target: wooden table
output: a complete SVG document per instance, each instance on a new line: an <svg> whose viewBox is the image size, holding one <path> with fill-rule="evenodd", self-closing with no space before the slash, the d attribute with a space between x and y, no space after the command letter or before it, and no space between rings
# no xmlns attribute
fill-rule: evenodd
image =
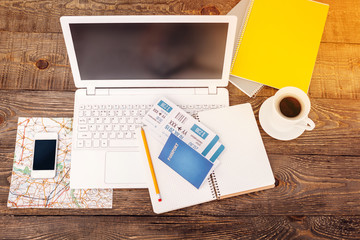
<svg viewBox="0 0 360 240"><path fill-rule="evenodd" d="M312 103L311 117L316 124L316 128L293 141L285 142L272 139L260 129L276 179L276 187L269 190L208 203L160 215L153 213L147 190L114 190L113 209L96 210L80 209L10 209L6 207L12 170L18 116L71 117L73 113L74 85L59 21L61 15L188 14L226 14L239 0L168 1L164 0L115 1L105 0L34 1L0 0L0 235L0 239L96 238L158 238L221 238L297 238L306 239L311 238L360 239L360 37L360 4L358 0L319 0L331 5L309 92ZM275 93L275 89L265 88L254 98L249 98L230 84L230 105L251 102L257 118L259 108L264 100Z"/></svg>

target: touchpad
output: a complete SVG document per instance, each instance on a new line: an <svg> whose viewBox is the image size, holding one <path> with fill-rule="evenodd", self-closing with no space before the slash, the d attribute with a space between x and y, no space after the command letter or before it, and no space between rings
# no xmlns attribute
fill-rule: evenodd
<svg viewBox="0 0 360 240"><path fill-rule="evenodd" d="M145 183L145 174L143 164L140 158L140 152L106 152L105 175L105 183Z"/></svg>

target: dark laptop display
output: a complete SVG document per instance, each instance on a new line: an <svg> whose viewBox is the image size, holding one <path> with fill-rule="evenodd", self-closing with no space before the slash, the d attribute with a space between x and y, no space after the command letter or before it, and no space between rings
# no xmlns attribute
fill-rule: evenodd
<svg viewBox="0 0 360 240"><path fill-rule="evenodd" d="M228 23L96 23L82 24L70 24L70 28L78 63L81 79L86 80L112 80L135 79L221 79L223 69L225 49L227 37Z"/></svg>

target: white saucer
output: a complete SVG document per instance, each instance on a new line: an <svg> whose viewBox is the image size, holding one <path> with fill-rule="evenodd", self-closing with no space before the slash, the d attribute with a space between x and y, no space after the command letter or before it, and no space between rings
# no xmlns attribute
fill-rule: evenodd
<svg viewBox="0 0 360 240"><path fill-rule="evenodd" d="M260 124L265 132L270 136L276 139L285 141L294 139L300 136L305 130L297 127L292 127L294 128L284 130L280 130L274 127L269 120L269 117L271 114L272 103L273 97L270 97L263 103L260 109L259 114L259 118Z"/></svg>

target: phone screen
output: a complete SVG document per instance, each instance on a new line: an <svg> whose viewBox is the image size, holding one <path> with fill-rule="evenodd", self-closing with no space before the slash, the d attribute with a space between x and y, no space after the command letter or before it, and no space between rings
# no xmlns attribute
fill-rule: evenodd
<svg viewBox="0 0 360 240"><path fill-rule="evenodd" d="M33 163L33 170L54 170L55 168L56 145L56 140L35 140L34 158Z"/></svg>

